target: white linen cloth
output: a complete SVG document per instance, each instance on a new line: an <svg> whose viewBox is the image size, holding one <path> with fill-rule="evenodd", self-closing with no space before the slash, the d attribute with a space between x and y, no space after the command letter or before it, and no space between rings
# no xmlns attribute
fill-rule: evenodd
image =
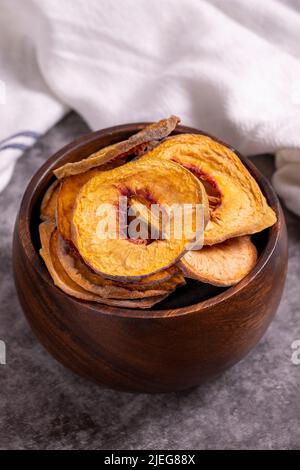
<svg viewBox="0 0 300 470"><path fill-rule="evenodd" d="M159 119L173 113L180 116L184 124L195 126L212 133L231 144L247 155L300 147L300 0L100 0L0 0L0 191L9 182L16 160L35 139L49 128L70 109L77 111L93 129L128 122ZM279 170L274 178L275 189L286 199L289 208L300 215L300 153L294 150L280 153L277 160Z"/></svg>

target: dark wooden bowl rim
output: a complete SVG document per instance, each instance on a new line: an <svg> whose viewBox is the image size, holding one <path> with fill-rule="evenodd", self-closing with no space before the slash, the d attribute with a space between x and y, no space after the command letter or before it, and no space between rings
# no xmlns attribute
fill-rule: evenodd
<svg viewBox="0 0 300 470"><path fill-rule="evenodd" d="M170 315L175 316L204 312L208 308L221 303L232 297L254 280L268 262L277 244L282 223L282 214L279 201L274 191L269 183L253 164L238 153L235 149L211 135L193 128L185 126L177 126L176 133L197 133L209 136L230 148L238 155L259 184L270 205L276 212L278 219L276 224L270 228L267 243L254 268L245 278L236 285L213 297L195 304L184 307L167 310L151 310L129 309L107 306L90 302L86 302L70 297L70 301L81 304L97 313L97 310L110 315L130 317L149 318L162 318ZM43 279L52 289L56 289L42 261L33 244L30 229L31 223L32 199L36 191L40 190L41 183L52 170L59 166L58 162L67 155L72 153L74 149L84 148L87 143L95 142L103 136L113 136L119 132L124 131L134 133L149 124L144 122L115 126L91 133L77 139L64 147L47 160L35 174L27 187L20 206L19 219L20 223L19 227L22 246L30 264L35 268Z"/></svg>

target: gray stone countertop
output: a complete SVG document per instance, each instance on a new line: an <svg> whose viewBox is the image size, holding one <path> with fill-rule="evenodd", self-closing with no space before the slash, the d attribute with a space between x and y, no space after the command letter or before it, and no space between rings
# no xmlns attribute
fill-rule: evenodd
<svg viewBox="0 0 300 470"><path fill-rule="evenodd" d="M11 271L11 246L13 225L23 192L33 173L56 150L88 130L82 120L74 114L70 114L49 132L28 152L18 161L12 181L0 196L0 339L5 341L7 349L7 365L0 365L0 449L103 449L107 450L126 449L293 449L300 447L300 365L294 365L291 360L293 341L300 339L300 219L285 210L289 236L289 270L284 294L277 315L267 333L256 348L242 361L220 377L198 388L180 393L154 395L123 393L99 387L78 377L59 364L46 352L33 335L22 313L16 294ZM269 177L274 169L272 156L259 156L254 159L256 165Z"/></svg>

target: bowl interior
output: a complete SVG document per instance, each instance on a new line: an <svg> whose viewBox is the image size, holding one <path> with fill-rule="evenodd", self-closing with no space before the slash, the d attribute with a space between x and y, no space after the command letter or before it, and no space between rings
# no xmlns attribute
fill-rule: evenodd
<svg viewBox="0 0 300 470"><path fill-rule="evenodd" d="M37 255L40 248L39 234L38 230L40 205L44 194L49 185L54 181L53 170L58 167L67 162L74 162L86 157L97 150L115 142L125 139L145 126L145 123L133 124L120 126L89 134L73 142L65 147L48 160L35 175L31 183L32 187L26 214L28 222L32 245ZM209 299L213 298L226 291L231 291L232 287L223 288L214 286L189 279L187 279L186 285L178 289L167 298L149 310L158 310L177 309L190 306ZM240 158L259 184L269 203L278 214L278 202L277 198L269 184L252 163L238 154ZM259 258L258 263L264 253L274 231L274 227L254 235L252 239L258 251ZM172 134L185 133L197 133L207 135L203 132L192 128L182 126L178 126ZM45 271L42 261L39 256L40 264L39 269Z"/></svg>

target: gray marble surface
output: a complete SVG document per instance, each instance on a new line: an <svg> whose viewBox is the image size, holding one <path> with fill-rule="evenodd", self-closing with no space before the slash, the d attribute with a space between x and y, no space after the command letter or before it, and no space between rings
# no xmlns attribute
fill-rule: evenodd
<svg viewBox="0 0 300 470"><path fill-rule="evenodd" d="M26 185L34 172L54 151L88 130L80 118L72 113L48 133L18 162L12 181L0 197L0 339L5 341L7 348L7 365L0 365L0 449L184 449L284 449L300 447L300 366L292 364L292 342L300 338L300 219L286 211L289 236L289 272L284 295L277 315L267 333L258 346L244 360L217 379L199 388L180 393L152 395L115 392L89 383L66 370L45 351L32 334L24 318L17 299L11 273L11 241L14 222L19 204ZM262 156L255 158L255 162L265 174L271 175L273 168L272 157Z"/></svg>

